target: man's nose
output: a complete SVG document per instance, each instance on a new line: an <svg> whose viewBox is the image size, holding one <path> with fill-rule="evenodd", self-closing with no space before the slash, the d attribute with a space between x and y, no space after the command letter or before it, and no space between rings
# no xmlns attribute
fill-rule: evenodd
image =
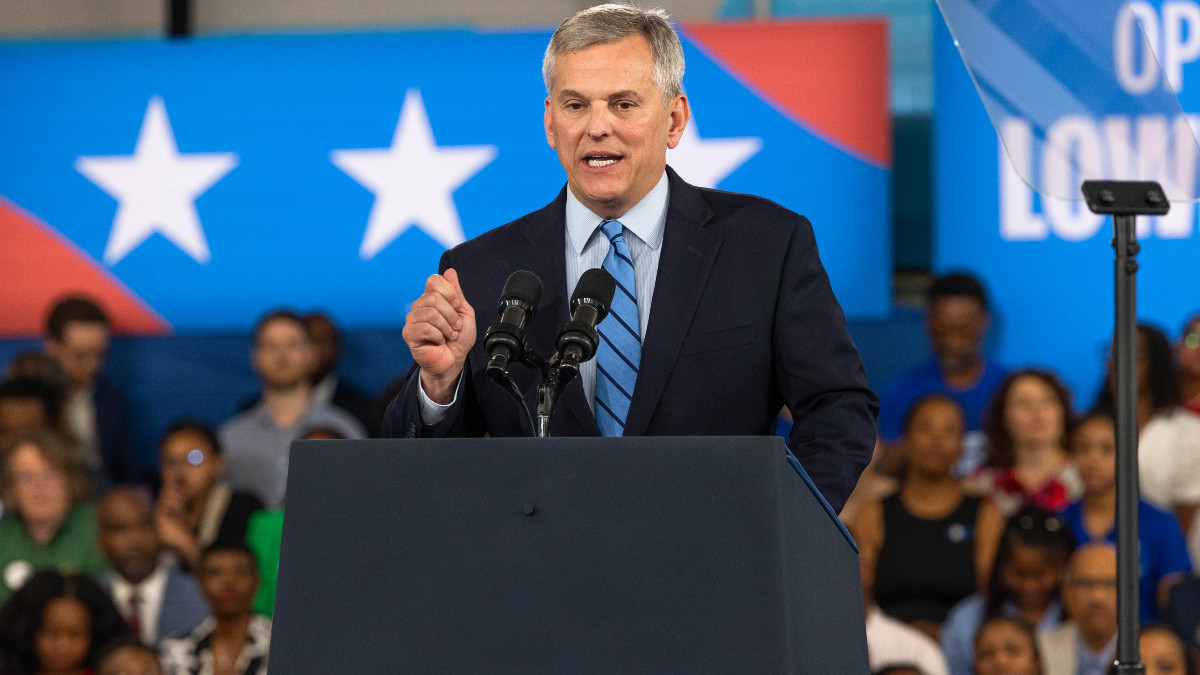
<svg viewBox="0 0 1200 675"><path fill-rule="evenodd" d="M601 138L607 135L611 130L611 112L607 105L594 105L590 107L587 126L587 132L590 137L595 138Z"/></svg>

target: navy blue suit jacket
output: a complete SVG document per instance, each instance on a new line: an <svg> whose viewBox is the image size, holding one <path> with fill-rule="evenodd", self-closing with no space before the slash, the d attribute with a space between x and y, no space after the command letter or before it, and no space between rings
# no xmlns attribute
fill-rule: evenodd
<svg viewBox="0 0 1200 675"><path fill-rule="evenodd" d="M158 622L155 646L165 638L189 633L209 616L209 608L195 579L190 575L173 568L168 568L162 603L159 610ZM107 571L100 578L100 583L111 595L114 571Z"/></svg>
<svg viewBox="0 0 1200 675"><path fill-rule="evenodd" d="M844 318L820 261L811 225L805 218L763 198L694 187L669 169L669 206L651 314L643 341L640 369L625 427L625 435L771 435L781 406L786 402L795 418L789 446L836 511L844 504L873 451L878 400L867 384L859 355L846 330ZM477 313L477 341L468 356L462 389L448 417L434 426L421 423L416 367L384 418L384 437L527 436L531 432L516 402L485 375L484 333L497 318L495 307L508 274L519 269L533 271L543 282L542 302L526 332L529 345L544 357L554 354L557 330L569 317L565 270L565 188L551 204L444 253L438 271L456 268L465 296ZM551 420L552 436L600 435L580 384L570 383ZM510 371L532 407L539 376L531 369L513 365Z"/></svg>

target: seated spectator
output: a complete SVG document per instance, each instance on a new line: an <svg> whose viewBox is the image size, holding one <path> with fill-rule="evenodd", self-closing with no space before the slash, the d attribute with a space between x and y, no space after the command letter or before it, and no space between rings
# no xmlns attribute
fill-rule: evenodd
<svg viewBox="0 0 1200 675"><path fill-rule="evenodd" d="M97 658L98 666L97 675L163 675L162 667L159 661L157 652L132 636L126 636L111 641L102 647Z"/></svg>
<svg viewBox="0 0 1200 675"><path fill-rule="evenodd" d="M989 453L985 466L969 479L971 490L987 496L1004 515L1011 515L1024 503L1031 502L1050 510L1059 510L1082 494L1082 484L1067 451L1067 443L1072 424L1072 409L1069 393L1056 375L1049 371L1037 369L1024 369L1010 374L998 388L985 417L985 425L989 441Z"/></svg>
<svg viewBox="0 0 1200 675"><path fill-rule="evenodd" d="M1073 556L1064 579L1063 602L1070 620L1038 635L1039 645L1046 667L1046 675L1108 675L1115 656L1117 631L1116 550L1112 545L1105 543L1089 543L1080 547Z"/></svg>
<svg viewBox="0 0 1200 675"><path fill-rule="evenodd" d="M1084 497L1063 509L1062 516L1071 528L1076 542L1106 542L1116 545L1116 516L1115 443L1113 421L1106 413L1091 413L1082 420L1073 434L1072 451L1084 484ZM1147 623L1155 620L1171 586L1186 578L1192 567L1180 528L1173 514L1157 509L1139 499L1138 510L1138 537L1140 548L1139 588L1140 622Z"/></svg>
<svg viewBox="0 0 1200 675"><path fill-rule="evenodd" d="M919 399L907 416L901 445L904 453L903 476L898 492L866 507L856 520L855 534L864 558L873 553L877 556L874 597L883 612L920 628L935 639L950 607L977 590L977 572L984 565L975 536L981 519L989 517L980 510L993 510L978 497L966 495L951 471L958 460L965 431L965 416L956 402L940 394Z"/></svg>
<svg viewBox="0 0 1200 675"><path fill-rule="evenodd" d="M254 493L266 506L274 508L283 505L290 445L306 428L325 426L339 430L346 438L363 438L365 433L358 421L344 411L314 400L311 380L315 354L307 326L301 317L289 311L275 311L262 318L255 327L252 361L264 385L261 403L238 415L220 427L219 434L228 467L227 478L236 489Z"/></svg>
<svg viewBox="0 0 1200 675"><path fill-rule="evenodd" d="M61 416L61 392L48 382L35 378L22 376L8 379L0 383L0 447L8 447L16 437L25 432L37 429L59 431L58 421Z"/></svg>
<svg viewBox="0 0 1200 675"><path fill-rule="evenodd" d="M959 477L967 475L982 463L986 455L986 442L982 433L983 413L996 388L1006 375L1006 369L983 355L983 344L990 322L987 298L982 284L969 274L953 273L936 279L929 288L926 327L934 358L888 383L880 392L879 432L885 447L884 469L893 464L886 456L893 455L903 431L903 417L918 399L931 394L943 394L955 400L965 410L967 434L964 440L964 452L954 474Z"/></svg>
<svg viewBox="0 0 1200 675"><path fill-rule="evenodd" d="M4 601L36 571L49 568L73 569L95 576L108 567L97 547L97 534L94 507L86 501L90 491L90 485L82 467L59 437L47 431L34 431L20 437L4 457L0 488L6 510L0 521L0 601Z"/></svg>
<svg viewBox="0 0 1200 675"><path fill-rule="evenodd" d="M203 553L197 570L201 587L212 614L187 636L164 640L161 649L163 667L166 675L193 675L197 673L237 673L241 675L266 675L271 624L269 619L254 614L252 603L259 582L253 553L243 545L217 543Z"/></svg>
<svg viewBox="0 0 1200 675"><path fill-rule="evenodd" d="M869 663L872 673L889 672L901 665L914 666L916 671L928 675L945 675L948 671L945 661L936 642L914 627L885 614L874 601L873 590L875 583L875 555L863 555L864 549L860 548L859 560L864 604L866 612L866 632ZM855 539L861 541L858 530L852 530Z"/></svg>
<svg viewBox="0 0 1200 675"><path fill-rule="evenodd" d="M105 592L91 578L76 574L64 575L56 570L44 570L36 574L0 608L0 672L13 675L40 675L44 673L82 675L93 672L97 664L97 652L100 646L126 633L126 626Z"/></svg>
<svg viewBox="0 0 1200 675"><path fill-rule="evenodd" d="M190 576L160 561L161 547L155 531L151 511L139 493L129 488L116 488L98 503L97 512L101 550L113 569L100 577L101 584L110 592L116 606L128 624L133 636L150 645L157 645L165 636L190 630L207 616L207 608L196 581Z"/></svg>
<svg viewBox="0 0 1200 675"><path fill-rule="evenodd" d="M1042 662L1034 632L1031 626L1021 618L998 616L985 621L974 638L974 672L978 675L1042 675L1043 671Z"/></svg>
<svg viewBox="0 0 1200 675"><path fill-rule="evenodd" d="M85 464L91 472L103 476L101 484L134 483L142 478L136 450L129 440L127 406L122 392L101 374L108 349L110 335L108 317L97 304L84 297L68 297L57 303L47 317L45 347L47 354L53 358L66 378L67 391L64 410L66 427L72 439L78 443Z"/></svg>
<svg viewBox="0 0 1200 675"><path fill-rule="evenodd" d="M943 626L941 642L952 675L968 675L972 672L974 635L986 619L1000 616L1020 618L1042 632L1055 626L1062 620L1063 614L1059 598L1060 579L1073 549L1073 541L1068 526L1059 516L1036 505L1028 504L1007 520L1000 540L987 591L969 596L951 609Z"/></svg>
<svg viewBox="0 0 1200 675"><path fill-rule="evenodd" d="M1159 509L1174 511L1189 545L1189 553L1194 564L1200 564L1200 518L1195 517L1200 506L1200 416L1182 407L1181 387L1169 342L1161 331L1146 325L1139 325L1137 333L1138 462L1141 497ZM1115 398L1111 365L1095 409L1115 415Z"/></svg>
<svg viewBox="0 0 1200 675"><path fill-rule="evenodd" d="M1161 624L1151 624L1142 628L1139 637L1139 648L1140 658L1146 667L1145 675L1196 675L1197 664L1193 655L1188 652L1187 645L1168 627Z"/></svg>
<svg viewBox="0 0 1200 675"><path fill-rule="evenodd" d="M1193 412L1200 413L1200 313L1190 319L1186 324L1177 349L1177 359L1179 366L1179 375L1183 405Z"/></svg>
<svg viewBox="0 0 1200 675"><path fill-rule="evenodd" d="M263 506L261 501L250 492L236 491L223 479L225 463L220 442L211 427L197 420L179 420L167 428L160 443L160 469L162 486L155 509L155 528L163 546L177 556L183 569L192 569L198 561L200 552L217 541L245 543L247 525L252 514Z"/></svg>
<svg viewBox="0 0 1200 675"><path fill-rule="evenodd" d="M1175 631L1179 635L1185 638L1189 643L1189 648L1194 651L1200 651L1200 576L1192 576L1171 588L1163 615L1164 619Z"/></svg>

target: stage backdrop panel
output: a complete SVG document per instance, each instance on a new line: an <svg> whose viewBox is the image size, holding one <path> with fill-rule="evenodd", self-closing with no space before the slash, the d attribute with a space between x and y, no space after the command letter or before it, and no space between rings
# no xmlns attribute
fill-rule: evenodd
<svg viewBox="0 0 1200 675"><path fill-rule="evenodd" d="M980 274L994 302L993 331L998 331L996 356L1010 366L1036 364L1056 369L1074 390L1077 408L1085 409L1093 405L1102 380L1114 321L1112 220L1092 214L1083 203L1042 197L1027 186L1012 167L943 22L935 33L936 94L934 128L935 196L935 266L939 272L963 267ZM1173 204L1169 217L1139 219L1139 240L1138 311L1141 320L1160 325L1174 339L1187 316L1200 310L1197 270L1200 252L1196 204ZM1152 74L1140 58L1144 45L1139 32L1128 23L1142 16L1150 42L1163 59L1193 130L1200 103L1200 4L1190 0L1169 0L1155 3L1132 2L1129 10L1111 18L1113 68L1145 78ZM1131 136L1124 139L1151 162L1175 162L1185 168L1195 164L1190 157L1153 157L1154 149L1145 130L1168 120L1147 115L1087 121L1061 119L1077 137L1073 149L1112 161L1108 130L1125 128ZM1022 163L1022 174L1043 172L1043 159L1017 142L1008 151ZM1186 175L1185 188L1196 194L1196 175ZM1007 117L1004 124L1025 124L1020 117ZM1072 58L1072 51L1064 44L1061 57Z"/></svg>
<svg viewBox="0 0 1200 675"><path fill-rule="evenodd" d="M0 46L0 268L0 336L37 334L48 303L64 291L85 290L105 301L122 332L137 334L246 330L263 311L282 305L325 308L349 328L398 326L445 249L550 202L566 180L542 128L544 90L539 67L550 29L522 30L421 30L359 34L208 37L176 41L151 40L8 43ZM882 318L890 311L890 166L886 23L880 19L742 24L691 24L680 27L689 68L683 83L692 103L693 121L668 162L696 184L760 194L811 217L835 291L851 318Z"/></svg>

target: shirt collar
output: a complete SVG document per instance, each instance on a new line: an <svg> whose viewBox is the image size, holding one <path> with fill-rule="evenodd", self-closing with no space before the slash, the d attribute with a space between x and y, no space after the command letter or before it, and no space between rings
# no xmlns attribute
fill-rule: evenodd
<svg viewBox="0 0 1200 675"><path fill-rule="evenodd" d="M650 192L618 219L624 227L653 250L657 250L661 244L664 234L669 195L669 184L666 171ZM568 237L575 254L581 254L601 222L605 219L595 214L578 200L568 187L566 209L566 222Z"/></svg>

